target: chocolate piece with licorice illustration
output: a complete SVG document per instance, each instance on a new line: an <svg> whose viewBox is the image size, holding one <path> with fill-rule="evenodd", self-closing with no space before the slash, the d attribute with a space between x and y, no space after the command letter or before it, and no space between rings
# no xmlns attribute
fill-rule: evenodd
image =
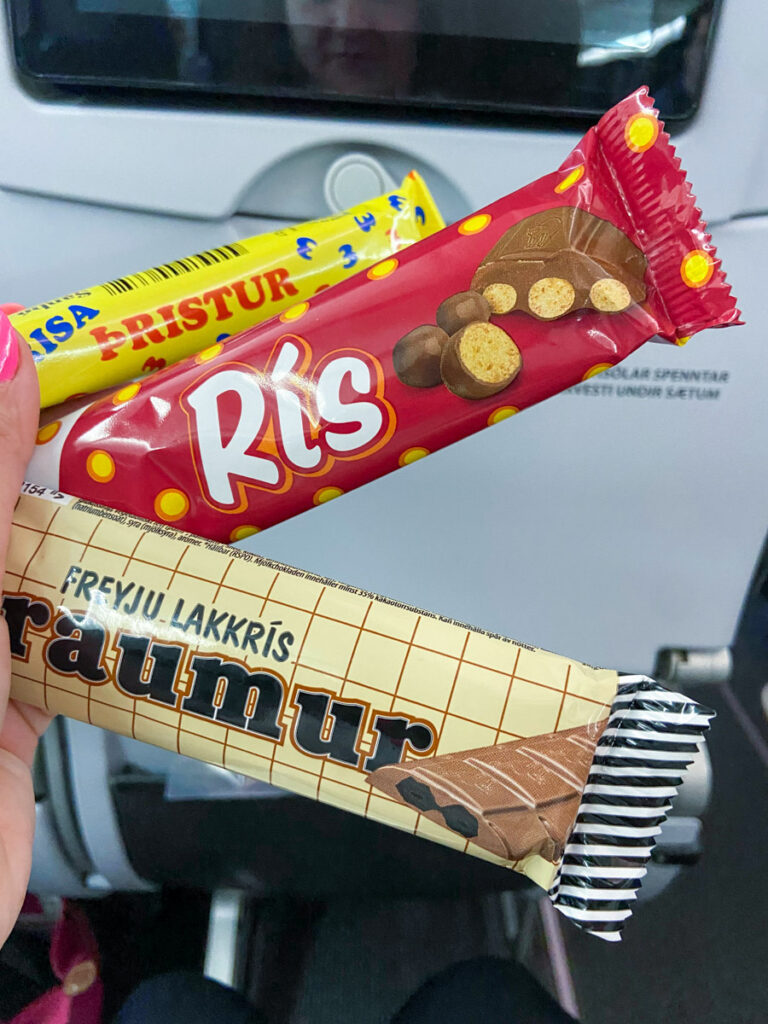
<svg viewBox="0 0 768 1024"><path fill-rule="evenodd" d="M372 787L497 856L510 861L518 861L536 853L551 862L559 861L575 820L596 747L605 725L604 720L564 731L382 767L367 777Z"/></svg>

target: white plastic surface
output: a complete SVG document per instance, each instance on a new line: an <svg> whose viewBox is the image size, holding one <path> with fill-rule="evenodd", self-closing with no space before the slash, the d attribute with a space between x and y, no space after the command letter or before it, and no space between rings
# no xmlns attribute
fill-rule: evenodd
<svg viewBox="0 0 768 1024"><path fill-rule="evenodd" d="M429 176L434 168L444 169L472 206L478 207L558 166L577 136L555 132L440 126L382 121L334 120L329 117L280 117L237 112L134 108L127 104L99 107L92 101L38 101L21 90L15 77L4 18L0 17L0 96L2 100L4 142L0 150L0 186L127 207L212 218L231 215L260 176L300 151L341 143L346 149L386 147ZM711 220L724 220L736 214L768 207L768 90L764 89L765 41L768 36L768 6L761 0L729 0L724 5L700 115L679 140L680 153L695 182L700 202ZM286 214L286 210L249 208L249 212Z"/></svg>
<svg viewBox="0 0 768 1024"><path fill-rule="evenodd" d="M32 869L29 885L29 891L41 896L54 895L74 898L91 896L90 891L66 859L56 825L50 801L46 800L37 803Z"/></svg>
<svg viewBox="0 0 768 1024"><path fill-rule="evenodd" d="M82 722L66 719L64 723L66 729L73 808L77 816L82 837L90 859L96 870L90 878L90 888L94 891L105 891L110 889L133 891L150 891L153 887L136 874L128 858L123 842L110 788L110 771L112 764L109 755L110 744L117 747L116 738L98 728Z"/></svg>
<svg viewBox="0 0 768 1024"><path fill-rule="evenodd" d="M324 195L329 208L332 212L337 213L359 204L394 187L396 183L378 160L361 153L351 153L335 160L329 168L324 181Z"/></svg>

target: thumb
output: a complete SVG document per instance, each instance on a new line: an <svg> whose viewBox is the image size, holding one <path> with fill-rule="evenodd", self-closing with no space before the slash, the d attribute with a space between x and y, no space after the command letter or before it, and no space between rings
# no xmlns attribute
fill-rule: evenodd
<svg viewBox="0 0 768 1024"><path fill-rule="evenodd" d="M34 446L39 416L39 395L37 375L30 349L14 329L0 307L0 601L2 596L7 553L13 514L28 462ZM19 722L18 707L12 715L7 712L11 672L10 650L5 619L0 613L0 754L10 752L30 764L38 731L42 731L43 715L29 708L31 715Z"/></svg>
<svg viewBox="0 0 768 1024"><path fill-rule="evenodd" d="M0 599L2 594L7 552L13 514L26 468L33 449L39 413L39 396L37 376L30 350L13 328L7 316L0 310ZM5 618L0 614L0 751L5 745L4 727L11 673L10 654Z"/></svg>
<svg viewBox="0 0 768 1024"><path fill-rule="evenodd" d="M11 325L7 317L0 308L0 603L2 598L3 582L13 513L29 459L33 450L39 414L39 396L37 376L30 350ZM31 763L37 735L44 727L45 716L34 709L23 709L18 706L8 708L11 668L9 641L4 617L0 613L0 758L9 752L25 763ZM2 778L0 778L0 804L2 796Z"/></svg>
<svg viewBox="0 0 768 1024"><path fill-rule="evenodd" d="M29 768L36 738L43 725L41 713L31 711L33 718L25 718L25 710L8 702L11 669L9 644L5 619L0 614L0 947L10 931L21 903L28 879L34 826L34 799ZM13 510L34 443L39 403L37 378L30 350L13 329L6 315L0 311L0 598Z"/></svg>
<svg viewBox="0 0 768 1024"><path fill-rule="evenodd" d="M7 316L0 310L0 584L1 588L12 515L26 468L33 449L39 415L39 396L37 378L30 350L13 328Z"/></svg>

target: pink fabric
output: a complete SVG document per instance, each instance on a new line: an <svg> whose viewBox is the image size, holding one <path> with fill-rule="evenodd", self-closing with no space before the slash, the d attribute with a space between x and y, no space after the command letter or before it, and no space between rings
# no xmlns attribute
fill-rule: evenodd
<svg viewBox="0 0 768 1024"><path fill-rule="evenodd" d="M18 1014L9 1024L102 1024L103 987L98 975L98 948L86 917L77 907L65 902L62 916L55 926L51 943L50 962L54 973L62 984L46 993ZM69 994L65 991L66 983L79 975L87 979L91 970L93 964L95 979L81 994Z"/></svg>
<svg viewBox="0 0 768 1024"><path fill-rule="evenodd" d="M30 915L42 915L44 912L43 906L39 898L32 894L27 893L19 916Z"/></svg>

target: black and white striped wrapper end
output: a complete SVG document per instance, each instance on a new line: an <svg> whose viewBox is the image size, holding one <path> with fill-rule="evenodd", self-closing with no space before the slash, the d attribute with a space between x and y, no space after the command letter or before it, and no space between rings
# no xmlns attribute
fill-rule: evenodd
<svg viewBox="0 0 768 1024"><path fill-rule="evenodd" d="M715 713L680 693L669 691L646 676L624 676L620 682L604 732L598 742L575 823L549 896L556 908L583 929L608 941L620 941L623 924L629 918L657 838L686 772Z"/></svg>

